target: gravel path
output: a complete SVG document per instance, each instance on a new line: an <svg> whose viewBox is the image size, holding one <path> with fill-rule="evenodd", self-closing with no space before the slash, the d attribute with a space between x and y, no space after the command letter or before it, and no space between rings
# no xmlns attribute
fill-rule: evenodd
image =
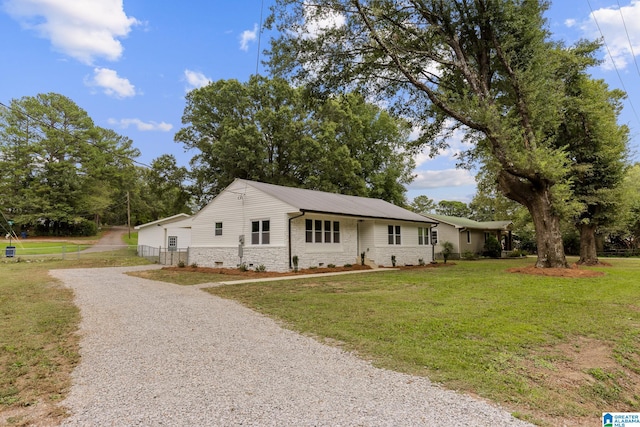
<svg viewBox="0 0 640 427"><path fill-rule="evenodd" d="M507 412L483 402L434 386L426 379L378 369L350 354L282 328L273 321L234 302L212 296L198 289L127 276L122 272L149 268L149 266L96 269L57 270L51 273L74 290L76 303L81 309L81 362L73 374L73 385L69 396L62 404L70 409L72 416L64 422L64 426L237 426L425 426L440 425L463 426L524 426L528 424L512 418Z"/></svg>

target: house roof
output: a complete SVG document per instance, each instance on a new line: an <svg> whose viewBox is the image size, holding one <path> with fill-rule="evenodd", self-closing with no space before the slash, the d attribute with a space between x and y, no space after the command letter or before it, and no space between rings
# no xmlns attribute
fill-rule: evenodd
<svg viewBox="0 0 640 427"><path fill-rule="evenodd" d="M133 228L137 230L150 226L157 225L162 225L184 220L190 218L190 215L184 213L180 213L169 217L160 219L147 223L139 225Z"/></svg>
<svg viewBox="0 0 640 427"><path fill-rule="evenodd" d="M435 221L380 199L352 196L306 189L282 186L241 179L235 180L247 184L279 200L288 204L302 212L308 212L343 215L357 217L398 220L427 223L437 223Z"/></svg>
<svg viewBox="0 0 640 427"><path fill-rule="evenodd" d="M512 221L493 221L479 222L467 218L423 213L422 215L430 219L453 226L459 229L466 228L470 229L491 230L506 230L512 223Z"/></svg>

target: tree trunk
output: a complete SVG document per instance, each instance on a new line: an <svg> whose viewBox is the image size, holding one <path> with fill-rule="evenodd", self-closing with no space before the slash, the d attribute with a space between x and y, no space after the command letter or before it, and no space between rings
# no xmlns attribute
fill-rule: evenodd
<svg viewBox="0 0 640 427"><path fill-rule="evenodd" d="M600 263L597 256L597 250L595 234L596 226L591 224L578 224L577 227L580 233L580 255L579 264L592 265L596 265Z"/></svg>
<svg viewBox="0 0 640 427"><path fill-rule="evenodd" d="M569 268L565 255L560 226L560 219L554 211L550 191L550 185L542 180L534 183L520 179L503 170L499 175L498 180L499 187L505 196L527 207L533 219L536 234L537 250L536 268Z"/></svg>

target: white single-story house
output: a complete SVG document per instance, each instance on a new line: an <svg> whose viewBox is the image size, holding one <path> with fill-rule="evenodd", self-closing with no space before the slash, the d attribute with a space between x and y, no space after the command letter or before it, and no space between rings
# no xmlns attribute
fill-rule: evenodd
<svg viewBox="0 0 640 427"><path fill-rule="evenodd" d="M439 224L431 230L431 243L435 245L435 250L436 254L442 253L442 243L448 241L452 243L454 247L452 256L457 257L465 253L480 254L484 251L484 245L489 236L493 235L502 245L504 253L512 250L512 244L511 221L496 221L480 222L465 218L441 215L426 213L420 215L437 222Z"/></svg>
<svg viewBox="0 0 640 427"><path fill-rule="evenodd" d="M179 223L180 227L190 226L191 236L187 263L205 267L235 268L243 264L249 268L263 266L269 271L289 271L293 266L294 256L298 261L299 268L317 267L360 263L362 252L367 264L380 266L400 265L430 263L433 249L428 245L428 236L435 221L382 200L288 187L240 179L236 179L196 215ZM170 239L170 224L163 224L158 228L165 228Z"/></svg>

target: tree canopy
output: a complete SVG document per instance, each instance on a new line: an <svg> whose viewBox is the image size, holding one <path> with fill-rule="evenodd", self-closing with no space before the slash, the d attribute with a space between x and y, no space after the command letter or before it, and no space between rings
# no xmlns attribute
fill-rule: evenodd
<svg viewBox="0 0 640 427"><path fill-rule="evenodd" d="M119 206L123 182L134 173L132 162L140 153L132 147L132 141L110 130L95 126L88 114L67 97L52 92L10 101L8 108L0 110L0 191L3 196L0 203L0 210L22 228L43 233L68 234L91 234L95 229L94 223L115 206Z"/></svg>
<svg viewBox="0 0 640 427"><path fill-rule="evenodd" d="M190 163L194 184L192 188L198 204L203 205L236 178L251 179L275 184L380 198L402 206L405 202L403 186L412 180L413 159L401 151L408 141L409 127L407 122L396 118L381 108L366 102L362 96L353 93L323 98L316 97L304 87L293 87L284 80L253 76L246 84L233 80L221 80L189 92L182 121L186 126L176 133L175 141L184 144L187 149L196 151Z"/></svg>
<svg viewBox="0 0 640 427"><path fill-rule="evenodd" d="M290 77L328 92L348 90L355 87L368 95L388 100L395 109L423 130L417 144L429 144L436 150L446 145L446 136L454 129L465 129L468 140L476 143L466 158L480 161L494 171L500 191L507 197L525 206L529 211L535 226L538 251L537 267L567 267L560 228L561 210L571 193L566 191L571 175L570 158L564 145L557 142L566 102L566 84L559 71L568 61L582 71L590 65L579 58L585 55L580 49L567 49L551 39L542 15L549 3L539 0L480 0L472 2L451 0L422 2L412 0L400 3L389 0L329 0L314 4L292 0L278 0L268 23L280 29L280 36L272 44L269 63L274 74Z"/></svg>

